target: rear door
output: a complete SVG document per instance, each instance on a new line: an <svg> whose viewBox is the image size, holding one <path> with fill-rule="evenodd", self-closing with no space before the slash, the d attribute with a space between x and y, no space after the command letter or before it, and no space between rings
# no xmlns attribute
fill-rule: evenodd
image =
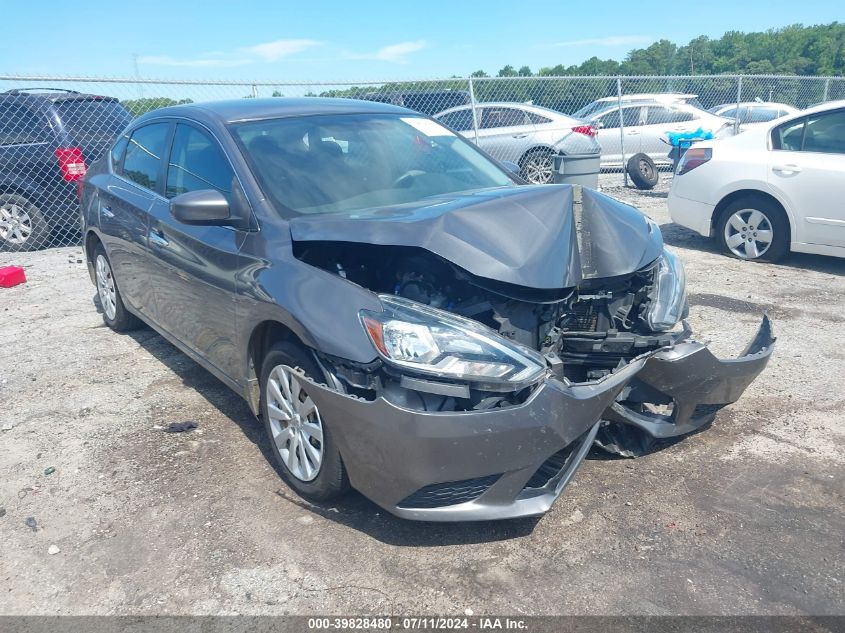
<svg viewBox="0 0 845 633"><path fill-rule="evenodd" d="M163 198L158 193L163 165L163 156L172 126L168 121L148 123L132 131L116 142L111 158L113 176L105 183L100 182L101 176L95 176L98 196L100 230L123 299L147 318L152 316L154 299L153 289L154 279L150 277L148 234L150 209L155 201Z"/></svg>
<svg viewBox="0 0 845 633"><path fill-rule="evenodd" d="M240 203L242 196L233 196L233 188L238 185L233 168L216 139L204 128L180 122L176 126L167 165L162 198L157 199L152 205L149 239L154 269L153 276L156 290L155 319L162 327L230 378L238 376L238 365L241 355L235 343L235 288L240 246L244 236L243 232L224 226L201 226L181 224L170 214L169 200L180 194L192 191L214 189L224 194L232 205Z"/></svg>
<svg viewBox="0 0 845 633"><path fill-rule="evenodd" d="M787 202L796 219L796 240L806 243L845 247L845 108L816 114L775 127L773 131L768 173L769 182Z"/></svg>
<svg viewBox="0 0 845 633"><path fill-rule="evenodd" d="M507 160L518 163L523 156L528 150L536 145L535 136L535 127L525 111L517 108L502 106L485 106L479 109L480 114L478 135L479 139L479 146L498 160Z"/></svg>
<svg viewBox="0 0 845 633"><path fill-rule="evenodd" d="M614 108L596 117L591 121L598 130L597 138L601 148L601 164L606 165L621 165L623 161L622 134L620 134L620 125L624 123L624 155L626 159L641 151L641 130L643 108L637 104L629 106L623 106L621 118L619 108Z"/></svg>
<svg viewBox="0 0 845 633"><path fill-rule="evenodd" d="M692 110L678 106L650 104L646 106L645 123L642 127L641 151L647 154L656 162L665 164L671 162L668 157L670 146L663 140L667 132L677 132L696 129L700 122Z"/></svg>

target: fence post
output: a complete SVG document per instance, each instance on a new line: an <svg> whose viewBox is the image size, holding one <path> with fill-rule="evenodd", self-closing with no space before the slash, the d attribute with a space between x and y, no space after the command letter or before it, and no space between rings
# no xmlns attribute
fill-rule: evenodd
<svg viewBox="0 0 845 633"><path fill-rule="evenodd" d="M830 78L829 77L825 79L824 87L824 91L823 95L822 102L827 102L829 93Z"/></svg>
<svg viewBox="0 0 845 633"><path fill-rule="evenodd" d="M734 127L734 132L735 136L738 132L739 128L740 105L742 97L742 82L743 76L739 74L738 79L737 89L736 106L736 113Z"/></svg>
<svg viewBox="0 0 845 633"><path fill-rule="evenodd" d="M471 75L468 79L472 116L472 120L475 144L478 145L479 140L478 133L478 124L476 106L476 101L474 91L473 77Z"/></svg>
<svg viewBox="0 0 845 633"><path fill-rule="evenodd" d="M252 96L253 98L257 98L258 94L257 91L257 87L254 83L252 86Z"/></svg>
<svg viewBox="0 0 845 633"><path fill-rule="evenodd" d="M628 187L628 176L626 163L624 125L622 103L622 89L621 78L617 76L617 93L619 112L619 116L620 142L622 162L623 182L624 187Z"/></svg>

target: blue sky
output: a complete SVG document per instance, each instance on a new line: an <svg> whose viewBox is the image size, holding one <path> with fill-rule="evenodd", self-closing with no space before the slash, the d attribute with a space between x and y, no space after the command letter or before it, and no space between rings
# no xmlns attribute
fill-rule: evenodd
<svg viewBox="0 0 845 633"><path fill-rule="evenodd" d="M65 10L50 9L40 2L5 2L2 10L4 26L0 73L132 77L135 59L141 76L160 78L286 80L365 80L462 76L480 68L492 74L505 65L538 67L577 63L592 56L620 59L630 50L664 37L681 44L702 33L715 38L728 30L757 31L796 23L813 24L845 19L841 2L826 0L803 2L772 0L707 0L654 3L608 0L593 2L483 2L427 0L420 1L314 0L310 2L187 2L152 0L131 3L89 0L61 4Z"/></svg>

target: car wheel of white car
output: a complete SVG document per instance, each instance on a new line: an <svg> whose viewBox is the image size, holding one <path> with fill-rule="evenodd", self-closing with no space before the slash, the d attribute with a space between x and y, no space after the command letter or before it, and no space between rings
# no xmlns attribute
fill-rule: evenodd
<svg viewBox="0 0 845 633"><path fill-rule="evenodd" d="M545 149L536 149L528 152L520 162L521 174L524 179L533 184L548 184L552 182L553 178L553 164L552 151Z"/></svg>
<svg viewBox="0 0 845 633"><path fill-rule="evenodd" d="M325 376L311 353L293 341L284 341L271 348L264 361L261 376L261 411L271 448L285 482L302 496L317 501L327 500L342 494L348 487L348 481L339 451L324 418L317 405L308 393L309 384L295 368L299 368L308 376L322 382Z"/></svg>
<svg viewBox="0 0 845 633"><path fill-rule="evenodd" d="M726 207L720 216L716 234L724 253L743 260L773 262L783 257L789 250L789 225L783 210L771 201L761 197L739 199Z"/></svg>

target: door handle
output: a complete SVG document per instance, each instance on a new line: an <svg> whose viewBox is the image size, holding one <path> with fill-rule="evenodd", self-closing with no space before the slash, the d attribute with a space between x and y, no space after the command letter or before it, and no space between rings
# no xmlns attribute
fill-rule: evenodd
<svg viewBox="0 0 845 633"><path fill-rule="evenodd" d="M148 238L151 243L161 247L167 247L169 244L169 242L160 231L154 230L148 234Z"/></svg>
<svg viewBox="0 0 845 633"><path fill-rule="evenodd" d="M627 130L627 135L639 135L640 133L639 131L635 130L629 130L628 132Z"/></svg>
<svg viewBox="0 0 845 633"><path fill-rule="evenodd" d="M115 214L112 211L110 206L103 205L105 206L101 206L100 211L103 216L107 219L109 219L114 218Z"/></svg>
<svg viewBox="0 0 845 633"><path fill-rule="evenodd" d="M516 134L512 135L512 138L520 139L523 138L525 138L529 135L526 133L522 133L524 134Z"/></svg>
<svg viewBox="0 0 845 633"><path fill-rule="evenodd" d="M776 165L772 166L772 170L776 172L791 173L800 173L801 169L798 165L792 164L787 164L783 165Z"/></svg>

